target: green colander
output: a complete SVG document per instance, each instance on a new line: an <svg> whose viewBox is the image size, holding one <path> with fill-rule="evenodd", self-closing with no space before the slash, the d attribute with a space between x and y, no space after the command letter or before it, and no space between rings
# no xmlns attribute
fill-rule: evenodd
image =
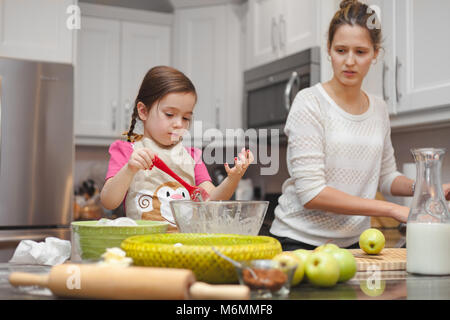
<svg viewBox="0 0 450 320"><path fill-rule="evenodd" d="M166 233L168 226L168 222L143 220L135 220L138 226L115 226L97 225L98 220L93 220L91 221L77 221L71 223L72 231L72 244L74 247L75 253L80 256L83 260L93 260L100 259L102 254L106 251L107 248L120 247L123 240L131 236L138 235L142 235L160 233Z"/></svg>
<svg viewBox="0 0 450 320"><path fill-rule="evenodd" d="M122 242L121 247L129 257L133 258L134 265L145 266L189 269L193 271L197 280L212 283L236 283L238 279L236 271L232 264L219 256L212 250L212 246L225 255L237 261L260 259L270 259L282 251L281 244L275 238L264 236L254 236L230 234L177 233L168 233L140 236L134 236L126 239Z"/></svg>

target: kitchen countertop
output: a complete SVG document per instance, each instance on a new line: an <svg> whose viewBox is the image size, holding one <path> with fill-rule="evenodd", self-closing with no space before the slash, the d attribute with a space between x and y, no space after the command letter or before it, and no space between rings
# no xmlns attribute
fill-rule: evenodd
<svg viewBox="0 0 450 320"><path fill-rule="evenodd" d="M384 271L379 273L367 272L358 272L352 279L345 283L340 283L331 288L317 288L307 283L303 283L299 286L292 289L290 294L286 299L293 300L322 300L326 299L339 300L365 300L370 299L393 300L397 299L442 300L450 300L450 276L422 276L410 274L404 271ZM15 271L35 273L48 273L51 268L47 266L31 265L14 265L7 263L0 263L0 300L47 300L57 299L48 289L35 287L26 287L16 288L10 285L8 279L10 272Z"/></svg>
<svg viewBox="0 0 450 320"><path fill-rule="evenodd" d="M427 276L411 274L404 271L380 271L376 273L372 272L359 272L350 280L344 283L339 283L335 286L331 288L322 289L314 287L309 284L303 284L292 289L288 299L317 299L322 300L326 299L339 300L440 300L450 300L450 275L444 276Z"/></svg>

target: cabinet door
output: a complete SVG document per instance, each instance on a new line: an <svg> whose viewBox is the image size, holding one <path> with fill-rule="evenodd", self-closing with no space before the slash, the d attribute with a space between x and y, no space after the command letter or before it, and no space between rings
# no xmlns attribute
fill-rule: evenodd
<svg viewBox="0 0 450 320"><path fill-rule="evenodd" d="M366 3L372 7L372 15L378 10L382 31L382 47L379 52L376 62L370 69L363 82L363 89L369 93L382 97L388 106L390 114L396 114L395 81L394 77L395 73L395 49L394 40L395 36L394 15L394 9L395 5L392 0L372 0ZM370 23L377 28L375 19L369 19Z"/></svg>
<svg viewBox="0 0 450 320"><path fill-rule="evenodd" d="M227 32L224 11L225 6L209 6L211 7L181 9L175 13L175 18L174 65L183 72L190 78L197 90L198 100L194 112L194 123L200 121L202 129L216 128L220 127L220 111L224 101L226 65L226 52L227 46L225 41ZM193 125L194 134L197 139L202 133L197 130L198 126Z"/></svg>
<svg viewBox="0 0 450 320"><path fill-rule="evenodd" d="M280 39L280 19L281 15L280 6L280 2L273 0L249 0L249 11L247 27L247 45L246 70L256 66L264 64L274 60L279 57L280 53L279 47ZM286 27L287 23L284 24Z"/></svg>
<svg viewBox="0 0 450 320"><path fill-rule="evenodd" d="M284 0L279 3L282 4L281 12L278 17L279 38L279 44L282 55L288 55L299 52L314 46L320 45L317 36L318 25L320 21L319 17L320 13L318 10L318 0Z"/></svg>
<svg viewBox="0 0 450 320"><path fill-rule="evenodd" d="M53 62L72 63L72 51L73 31L66 26L66 22L69 18L71 13L65 13L69 6L78 2L74 0L35 0L31 1L27 0L0 0L0 55L4 57Z"/></svg>
<svg viewBox="0 0 450 320"><path fill-rule="evenodd" d="M120 22L111 20L87 17L82 17L82 26L78 39L77 67L75 71L75 135L80 136L105 137L118 136L119 131L118 122L119 94L119 75L120 33Z"/></svg>
<svg viewBox="0 0 450 320"><path fill-rule="evenodd" d="M398 112L417 110L431 107L448 105L450 101L450 44L448 32L450 28L450 20L448 16L450 9L450 0L436 0L431 3L425 0L417 0L413 1L399 0L396 4L396 9L397 75L397 90Z"/></svg>
<svg viewBox="0 0 450 320"><path fill-rule="evenodd" d="M121 131L128 131L131 121L131 117L135 102L142 80L149 69L158 65L170 65L171 61L170 48L171 30L169 26L160 26L137 23L122 22L121 67L121 104L120 108L121 112L120 121Z"/></svg>

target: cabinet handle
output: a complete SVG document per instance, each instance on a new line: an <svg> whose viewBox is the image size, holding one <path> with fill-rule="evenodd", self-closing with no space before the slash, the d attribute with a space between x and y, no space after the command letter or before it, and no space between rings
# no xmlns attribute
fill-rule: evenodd
<svg viewBox="0 0 450 320"><path fill-rule="evenodd" d="M399 69L402 65L398 58L399 57L396 57L396 61L395 76L396 95L396 102L398 103L402 96L402 95L399 90L398 79L398 77Z"/></svg>
<svg viewBox="0 0 450 320"><path fill-rule="evenodd" d="M285 15L280 15L279 20L279 30L280 44L280 48L283 49L285 48L286 42L286 22L284 16Z"/></svg>
<svg viewBox="0 0 450 320"><path fill-rule="evenodd" d="M288 112L289 112L291 103L290 94L291 96L292 87L295 81L296 82L297 82L300 87L300 78L297 72L295 70L291 75L289 80L285 88L284 96L285 98L285 107Z"/></svg>
<svg viewBox="0 0 450 320"><path fill-rule="evenodd" d="M385 81L386 83L385 78L386 74L389 69L385 62L383 62L382 77L382 89L383 99L388 102L389 98L386 94Z"/></svg>
<svg viewBox="0 0 450 320"><path fill-rule="evenodd" d="M128 129L127 125L130 121L131 116L130 113L130 109L131 103L129 99L126 99L124 103L124 130L127 131Z"/></svg>
<svg viewBox="0 0 450 320"><path fill-rule="evenodd" d="M118 101L114 100L111 102L112 110L112 130L115 131L116 129L116 120L117 106L117 102Z"/></svg>
<svg viewBox="0 0 450 320"><path fill-rule="evenodd" d="M219 129L220 129L220 100L217 99L215 105L216 120L215 118L216 125L216 128Z"/></svg>
<svg viewBox="0 0 450 320"><path fill-rule="evenodd" d="M274 17L272 17L271 34L272 47L273 51L276 51L277 47L277 42L275 38L276 37L276 33L277 25L276 18Z"/></svg>

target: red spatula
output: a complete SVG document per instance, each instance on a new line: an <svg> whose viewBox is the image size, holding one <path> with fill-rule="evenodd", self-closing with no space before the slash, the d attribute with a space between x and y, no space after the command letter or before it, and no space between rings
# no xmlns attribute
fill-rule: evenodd
<svg viewBox="0 0 450 320"><path fill-rule="evenodd" d="M203 188L195 186L192 186L186 182L181 178L174 172L156 155L155 154L153 161L152 161L154 165L155 166L161 170L168 174L176 180L185 187L188 191L192 200L197 202L201 202L206 200L209 198L209 194Z"/></svg>

